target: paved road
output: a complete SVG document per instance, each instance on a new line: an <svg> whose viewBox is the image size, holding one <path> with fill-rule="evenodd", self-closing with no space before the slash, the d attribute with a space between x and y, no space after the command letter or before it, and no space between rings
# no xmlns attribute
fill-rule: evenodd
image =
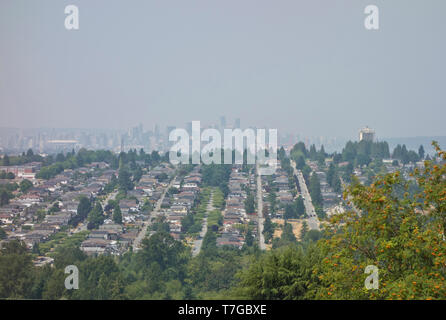
<svg viewBox="0 0 446 320"><path fill-rule="evenodd" d="M258 229L259 247L261 250L265 250L266 246L264 237L263 233L264 227L263 208L263 200L262 185L261 176L259 173L259 165L258 162L256 167L257 177L257 202L258 224Z"/></svg>
<svg viewBox="0 0 446 320"><path fill-rule="evenodd" d="M176 177L173 177L169 184L165 189L162 195L159 200L158 200L154 209L150 214L148 218L144 223L139 233L135 239L133 243L133 250L136 251L140 249L140 245L142 241L146 235L148 226L150 226L152 222L152 219L157 217L159 215L162 203L169 188L172 187L173 183L174 182Z"/></svg>
<svg viewBox="0 0 446 320"><path fill-rule="evenodd" d="M312 230L320 230L320 226L319 228L320 223L318 218L311 200L311 197L306 184L305 180L301 171L296 169L296 165L294 161L290 161L294 171L294 173L298 179L301 191L302 196L304 199L304 204L306 209L306 213L308 217L307 221L309 229Z"/></svg>
<svg viewBox="0 0 446 320"><path fill-rule="evenodd" d="M110 200L114 200L116 197L118 193L118 191L117 191L110 193L104 201L103 204L103 206L107 205L108 201Z"/></svg>
<svg viewBox="0 0 446 320"><path fill-rule="evenodd" d="M203 239L207 232L207 221L208 213L214 210L215 208L213 205L213 197L214 193L212 190L211 194L207 207L206 213L202 223L202 229L198 238L194 241L194 245L192 251L192 256L197 256L201 250Z"/></svg>

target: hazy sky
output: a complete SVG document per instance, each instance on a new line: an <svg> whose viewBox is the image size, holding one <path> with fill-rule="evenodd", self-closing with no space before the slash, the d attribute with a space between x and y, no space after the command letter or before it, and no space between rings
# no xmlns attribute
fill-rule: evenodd
<svg viewBox="0 0 446 320"><path fill-rule="evenodd" d="M0 0L0 127L29 127L124 128L142 123L148 128L155 124L185 126L186 121L199 120L203 122L218 121L220 115L226 115L229 122L238 117L242 119L242 126L271 127L307 135L336 136L356 136L359 128L366 125L374 128L380 136L413 136L446 135L445 117L446 67L446 1L442 0L343 0L127 0ZM78 5L80 13L80 31L67 31L64 26L64 7L69 4ZM371 3L380 8L380 31L369 31L364 28L364 8Z"/></svg>

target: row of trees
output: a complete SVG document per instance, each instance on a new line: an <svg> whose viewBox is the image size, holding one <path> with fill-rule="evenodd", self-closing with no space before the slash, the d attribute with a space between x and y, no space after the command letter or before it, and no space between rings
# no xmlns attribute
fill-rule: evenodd
<svg viewBox="0 0 446 320"><path fill-rule="evenodd" d="M84 300L105 299L193 299L224 297L237 282L236 273L241 270L244 258L252 255L256 248L246 248L242 250L227 248L217 248L215 244L215 233L211 232L204 238L202 252L197 257L192 258L189 249L181 242L174 240L166 230L161 229L142 241L142 249L137 252L128 252L117 259L110 256L88 257L76 246L59 247L54 254L54 267L47 266L38 268L32 266L32 257L25 245L15 241L5 244L0 251L0 298L25 299L80 299ZM64 270L67 265L76 265L79 271L79 290L66 290L64 284L66 276Z"/></svg>
<svg viewBox="0 0 446 320"><path fill-rule="evenodd" d="M328 185L333 188L334 192L339 193L343 192L342 191L342 186L340 178L338 173L333 163L331 163L328 168L326 177Z"/></svg>
<svg viewBox="0 0 446 320"><path fill-rule="evenodd" d="M229 179L232 169L232 165L222 164L212 164L206 165L202 165L201 169L202 179L203 183L208 186L217 187L222 191L225 197L226 197L229 191L228 187L228 183Z"/></svg>
<svg viewBox="0 0 446 320"><path fill-rule="evenodd" d="M305 215L305 208L303 200L301 196L300 196L295 200L294 200L292 204L289 204L285 205L285 208L284 219L296 219Z"/></svg>
<svg viewBox="0 0 446 320"><path fill-rule="evenodd" d="M23 193L25 193L29 191L33 186L32 182L26 179L24 179L18 184L14 182L15 183L8 183L0 185L0 207L4 205L9 204L10 198L11 200L14 196L14 192L18 190L19 190Z"/></svg>
<svg viewBox="0 0 446 320"><path fill-rule="evenodd" d="M97 150L95 151L82 148L76 153L75 151L69 152L65 155L61 153L56 156L55 158L51 155L42 159L43 163L43 166L36 176L38 178L49 179L60 173L66 169L75 169L94 162L104 162L110 165L111 168L116 169L121 168L124 164L131 172L137 181L142 176L141 165L154 166L163 161L168 161L168 154L161 156L155 151L149 154L147 154L141 149L139 153L134 150L130 150L126 153L122 152L118 155L116 155L110 151L106 150Z"/></svg>
<svg viewBox="0 0 446 320"><path fill-rule="evenodd" d="M395 159L400 160L404 165L410 163L410 162L414 163L420 160L424 159L425 152L422 144L419 148L418 153L412 150L408 151L405 145L403 144L402 146L398 144L395 148L392 154L392 158Z"/></svg>
<svg viewBox="0 0 446 320"><path fill-rule="evenodd" d="M42 156L34 154L33 150L32 149L28 149L26 153L24 151L21 155L17 156L11 156L11 157L6 154L3 157L1 163L4 166L22 165L27 163L34 162L42 162L45 160Z"/></svg>
<svg viewBox="0 0 446 320"><path fill-rule="evenodd" d="M355 166L361 165L367 165L374 159L384 159L390 157L389 147L387 142L374 142L370 141L362 140L363 141L357 142L348 141L343 149L340 157L335 157L337 162L342 159L342 161L347 161L351 163Z"/></svg>
<svg viewBox="0 0 446 320"><path fill-rule="evenodd" d="M15 177L14 173L10 172L2 171L0 173L0 179L7 179L11 180L16 178Z"/></svg>

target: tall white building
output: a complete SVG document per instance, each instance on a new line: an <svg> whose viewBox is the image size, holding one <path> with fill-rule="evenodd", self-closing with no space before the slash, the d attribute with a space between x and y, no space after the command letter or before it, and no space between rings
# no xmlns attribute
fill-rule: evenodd
<svg viewBox="0 0 446 320"><path fill-rule="evenodd" d="M366 127L361 129L359 132L359 141L365 140L366 141L372 141L374 140L375 132L374 130L366 126Z"/></svg>

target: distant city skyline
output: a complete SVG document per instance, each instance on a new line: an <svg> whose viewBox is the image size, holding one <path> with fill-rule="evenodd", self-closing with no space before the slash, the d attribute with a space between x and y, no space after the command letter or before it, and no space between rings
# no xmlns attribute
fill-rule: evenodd
<svg viewBox="0 0 446 320"><path fill-rule="evenodd" d="M111 150L115 152L126 151L133 149L143 149L150 152L154 150L162 152L168 151L172 143L168 141L169 132L177 128L182 128L189 132L191 122L187 122L182 126L164 126L156 124L151 128L140 124L125 129L77 128L0 128L0 153L18 154L30 148L41 153L54 153L71 151L73 149L85 148L95 150L102 149ZM379 132L375 132L373 128L358 126L356 134L350 137L307 135L297 132L288 132L278 129L278 145L289 149L298 142L304 142L308 148L314 143L318 149L323 145L327 152L341 152L347 141L360 141L362 136L358 133L370 130L374 133L369 139L376 141L387 141L391 149L400 144L405 144L409 150L417 150L419 146L423 145L427 153L433 154L434 150L430 143L435 140L442 146L446 145L446 136L402 137L382 137ZM243 119L238 118L233 120L225 116L219 116L215 121L203 124L202 131L207 128L223 129L222 124L226 125L225 129L239 128L243 130L249 127L243 126ZM255 126L251 128L263 128L260 126Z"/></svg>

